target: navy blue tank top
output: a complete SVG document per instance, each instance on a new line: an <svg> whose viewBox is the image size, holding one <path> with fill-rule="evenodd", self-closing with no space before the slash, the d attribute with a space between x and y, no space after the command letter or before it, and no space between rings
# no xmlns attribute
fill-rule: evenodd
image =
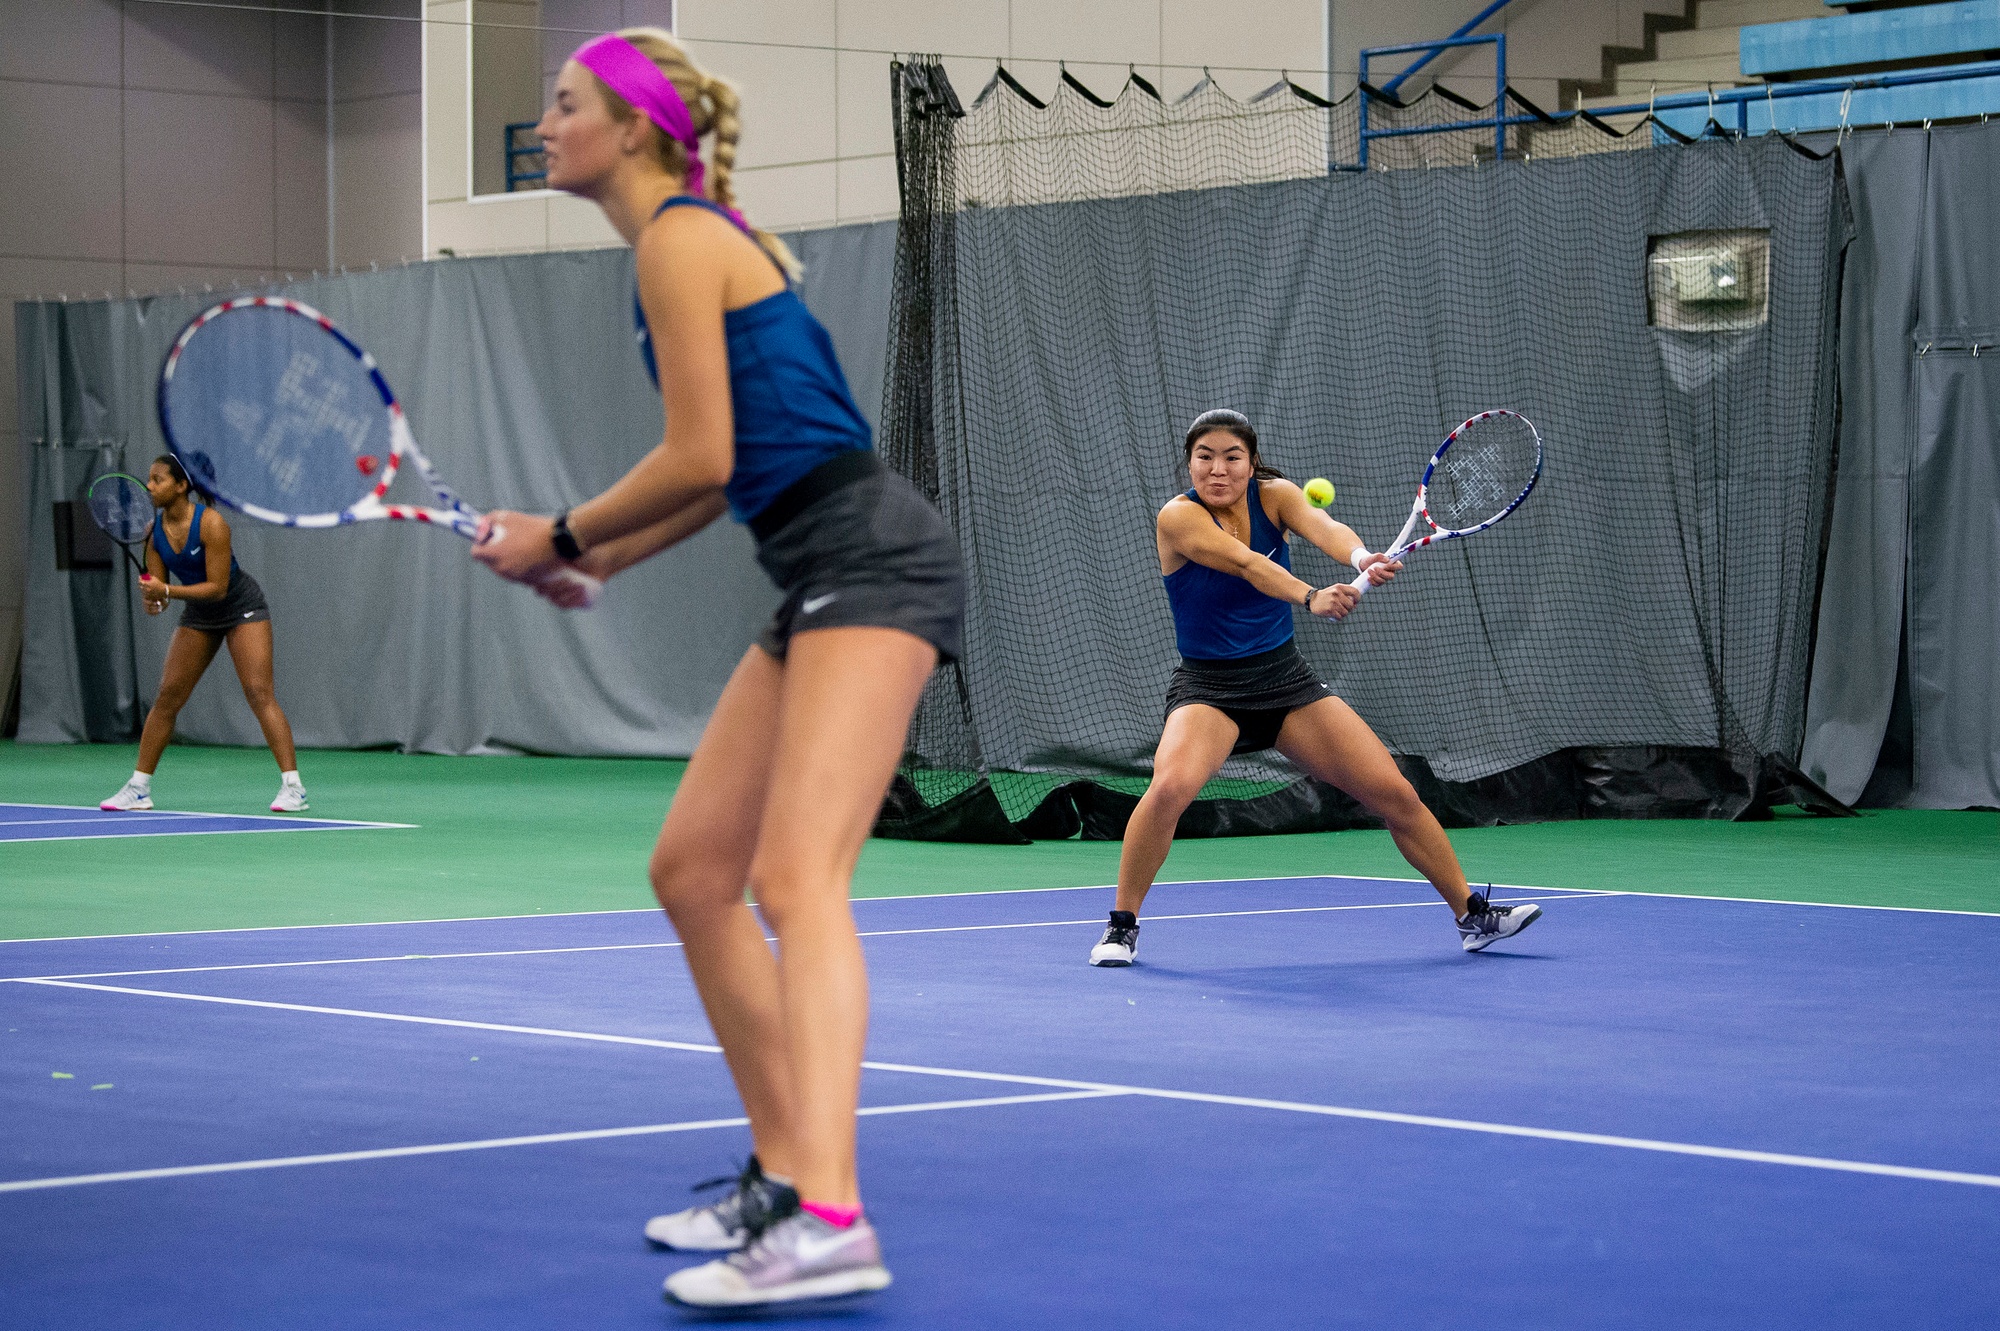
<svg viewBox="0 0 2000 1331"><path fill-rule="evenodd" d="M171 548L163 521L156 520L153 526L153 545L160 556L171 581L177 579L182 585L193 585L207 581L206 551L201 535L201 527L205 506L197 502L189 525L187 541L183 549L177 552ZM232 581L240 566L232 552L230 571Z"/></svg>
<svg viewBox="0 0 2000 1331"><path fill-rule="evenodd" d="M1292 605L1257 590L1246 578L1190 561L1164 579L1173 615L1178 649L1183 658L1198 660L1230 660L1253 656L1279 647L1294 638ZM1263 509L1257 479L1251 479L1248 497L1252 549L1290 571L1289 546ZM1198 503L1196 492L1190 489L1185 497Z"/></svg>
<svg viewBox="0 0 2000 1331"><path fill-rule="evenodd" d="M792 288L788 275L786 290L724 315L735 433L733 470L724 492L735 520L747 523L795 481L840 452L872 449L871 429L853 399L828 334ZM646 368L656 388L659 383L656 359L642 305L635 288L634 307L638 341ZM702 206L727 218L727 212L710 201L682 193L666 199L655 216L674 206Z"/></svg>

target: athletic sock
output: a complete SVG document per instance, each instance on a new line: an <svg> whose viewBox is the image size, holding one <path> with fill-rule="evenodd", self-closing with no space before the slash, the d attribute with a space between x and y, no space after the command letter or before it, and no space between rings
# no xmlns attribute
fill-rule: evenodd
<svg viewBox="0 0 2000 1331"><path fill-rule="evenodd" d="M281 773L281 783L286 786L293 787L301 787L301 782L298 771L295 769Z"/></svg>
<svg viewBox="0 0 2000 1331"><path fill-rule="evenodd" d="M844 1229L852 1227L861 1216L862 1210L859 1206L847 1207L835 1206L803 1200L800 1205L801 1209L817 1217L836 1228Z"/></svg>
<svg viewBox="0 0 2000 1331"><path fill-rule="evenodd" d="M135 770L128 784L143 792L150 792L151 774Z"/></svg>
<svg viewBox="0 0 2000 1331"><path fill-rule="evenodd" d="M1109 914L1109 921L1112 927L1119 928L1137 928L1137 913L1116 910L1112 910Z"/></svg>

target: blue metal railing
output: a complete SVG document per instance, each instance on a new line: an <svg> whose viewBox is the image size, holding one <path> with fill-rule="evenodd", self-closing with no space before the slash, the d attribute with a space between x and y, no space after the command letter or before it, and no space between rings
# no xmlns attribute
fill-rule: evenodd
<svg viewBox="0 0 2000 1331"><path fill-rule="evenodd" d="M1511 2L1511 0L1495 0L1478 14L1440 42L1388 48L1373 48L1377 54L1424 50L1425 54L1406 68L1384 87L1383 91L1393 98L1404 82L1434 59L1452 44L1467 36L1494 14ZM1368 52L1363 51L1364 80Z"/></svg>
<svg viewBox="0 0 2000 1331"><path fill-rule="evenodd" d="M505 126L506 192L514 192L523 184L546 180L547 168L531 171L520 170L517 165L521 159L531 157L539 158L543 150L538 139L524 146L517 141L517 136L525 132L531 134L537 122L510 123Z"/></svg>
<svg viewBox="0 0 2000 1331"><path fill-rule="evenodd" d="M1479 36L1458 35L1433 41L1360 50L1359 131L1359 162L1354 166L1332 165L1333 170L1367 170L1370 144L1373 139L1492 127L1494 131L1494 159L1505 158L1507 125L1531 122L1535 117L1507 117L1506 40L1504 32ZM1392 89L1437 54L1450 49L1491 44L1494 48L1495 97L1490 117L1441 125L1371 129L1369 121L1370 104L1379 95L1393 101ZM1426 58L1409 66L1388 88L1376 93L1369 81L1371 61L1379 57L1428 51ZM1475 25L1500 6L1495 3L1468 27Z"/></svg>

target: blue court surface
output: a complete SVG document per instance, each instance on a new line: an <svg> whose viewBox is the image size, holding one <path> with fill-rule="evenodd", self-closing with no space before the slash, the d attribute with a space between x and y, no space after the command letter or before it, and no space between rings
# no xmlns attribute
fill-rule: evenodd
<svg viewBox="0 0 2000 1331"><path fill-rule="evenodd" d="M2000 1304L2000 1070L1989 1016L2000 1007L2000 917L1516 888L1495 895L1542 900L1546 917L1510 945L1467 956L1429 887L1403 881L1321 878L1162 885L1150 900L1136 968L1085 966L1110 894L1092 888L856 901L873 977L874 1018L860 1132L863 1185L896 1284L866 1301L779 1318L791 1325L942 1327L1967 1327L1994 1324ZM737 1104L667 926L651 911L0 943L0 1116L0 1288L8 1327L649 1328L702 1320L660 1302L661 1279L690 1258L649 1251L639 1227L748 1150Z"/></svg>
<svg viewBox="0 0 2000 1331"><path fill-rule="evenodd" d="M0 843L8 842L228 833L399 828L409 824L313 819L295 816L243 815L157 810L147 811L109 812L90 807L0 803Z"/></svg>

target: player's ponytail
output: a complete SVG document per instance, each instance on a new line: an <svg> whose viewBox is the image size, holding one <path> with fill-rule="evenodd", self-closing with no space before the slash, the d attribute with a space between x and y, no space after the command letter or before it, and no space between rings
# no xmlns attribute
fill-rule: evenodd
<svg viewBox="0 0 2000 1331"><path fill-rule="evenodd" d="M696 139L713 135L714 145L705 171L704 194L723 208L736 210L733 173L740 135L740 97L733 85L702 70L670 33L658 28L640 27L619 30L618 35L652 61L672 84L687 109ZM687 147L655 127L656 153L666 170L684 180L689 177L690 163ZM749 233L794 281L801 275L802 267L784 242L770 232L749 225ZM600 79L599 86L615 119L624 122L641 113Z"/></svg>
<svg viewBox="0 0 2000 1331"><path fill-rule="evenodd" d="M1262 461L1259 449L1257 431L1246 416L1231 409L1219 408L1202 413L1191 423L1184 438L1184 463L1191 463L1193 449L1201 436L1218 431L1229 433L1243 443L1249 452L1255 478L1259 480L1285 479L1284 473Z"/></svg>

